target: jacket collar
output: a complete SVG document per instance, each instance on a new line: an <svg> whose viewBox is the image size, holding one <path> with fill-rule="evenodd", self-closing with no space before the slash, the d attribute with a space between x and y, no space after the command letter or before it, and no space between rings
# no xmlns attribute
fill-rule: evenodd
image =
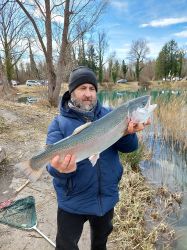
<svg viewBox="0 0 187 250"><path fill-rule="evenodd" d="M84 122L89 121L93 121L99 118L99 114L101 110L101 105L97 99L97 103L94 109L95 110L93 110L89 112L76 110L69 107L68 102L70 99L70 95L68 90L67 93L66 91L62 97L60 104L60 114L63 116L67 117L76 118L76 119L84 121Z"/></svg>

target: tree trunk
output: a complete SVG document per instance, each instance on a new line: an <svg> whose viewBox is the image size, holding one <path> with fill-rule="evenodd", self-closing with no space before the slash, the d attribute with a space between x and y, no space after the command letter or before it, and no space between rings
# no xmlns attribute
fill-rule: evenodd
<svg viewBox="0 0 187 250"><path fill-rule="evenodd" d="M60 90L63 79L63 75L65 71L65 67L67 62L67 52L70 52L67 50L68 44L68 35L70 20L70 13L69 9L70 5L70 0L66 0L65 4L64 15L64 27L62 37L62 44L60 52L60 54L57 67L57 86L54 92L54 95L56 95L61 92L60 91Z"/></svg>
<svg viewBox="0 0 187 250"><path fill-rule="evenodd" d="M139 80L139 60L137 60L136 65L136 78L138 82Z"/></svg>
<svg viewBox="0 0 187 250"><path fill-rule="evenodd" d="M45 0L46 12L46 17L45 24L47 41L47 45L45 57L46 57L47 72L48 84L48 97L49 103L53 106L58 106L58 97L60 92L60 88L58 88L58 85L56 81L56 76L53 63L52 44L52 38L51 19L51 9L50 2L49 0Z"/></svg>
<svg viewBox="0 0 187 250"><path fill-rule="evenodd" d="M8 81L6 76L4 68L0 57L0 80L2 84L1 86L0 84L0 96L3 97L8 97L15 93L15 91Z"/></svg>

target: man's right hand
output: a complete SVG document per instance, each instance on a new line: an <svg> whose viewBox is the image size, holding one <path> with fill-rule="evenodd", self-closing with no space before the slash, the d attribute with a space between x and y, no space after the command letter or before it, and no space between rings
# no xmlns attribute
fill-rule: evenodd
<svg viewBox="0 0 187 250"><path fill-rule="evenodd" d="M59 155L55 155L57 156L53 157L50 163L52 167L56 169L58 172L63 173L70 173L76 171L77 167L75 156L76 155L66 155L64 159L62 160Z"/></svg>

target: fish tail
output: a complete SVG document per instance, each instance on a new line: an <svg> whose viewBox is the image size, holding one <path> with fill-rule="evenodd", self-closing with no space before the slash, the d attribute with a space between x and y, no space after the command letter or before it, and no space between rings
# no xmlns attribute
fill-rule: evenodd
<svg viewBox="0 0 187 250"><path fill-rule="evenodd" d="M33 169L30 164L30 163L29 159L28 161L24 161L17 164L14 166L17 168L22 172L23 172L26 177L27 177L33 182L37 181L40 177L42 173L43 169L44 168Z"/></svg>

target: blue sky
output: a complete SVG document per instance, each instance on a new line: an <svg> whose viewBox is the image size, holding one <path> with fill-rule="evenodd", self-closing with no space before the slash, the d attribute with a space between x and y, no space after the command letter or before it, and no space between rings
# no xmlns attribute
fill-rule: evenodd
<svg viewBox="0 0 187 250"><path fill-rule="evenodd" d="M173 39L178 43L179 47L187 47L187 0L110 0L109 4L100 22L99 29L103 29L106 32L109 44L109 48L108 52L116 51L117 58L126 60L129 49L130 51L130 46L133 40L137 40L142 38L147 40L150 51L149 58L156 58L159 52L165 43Z"/></svg>

